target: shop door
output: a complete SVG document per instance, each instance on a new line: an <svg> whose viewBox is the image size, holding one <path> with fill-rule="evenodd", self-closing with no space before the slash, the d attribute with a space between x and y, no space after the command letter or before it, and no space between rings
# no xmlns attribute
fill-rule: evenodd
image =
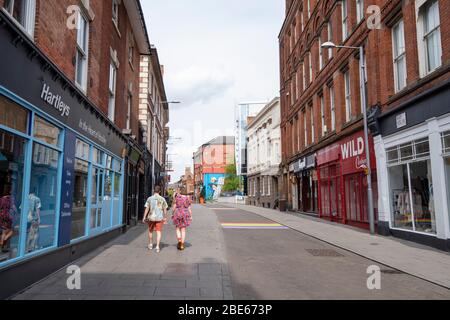
<svg viewBox="0 0 450 320"><path fill-rule="evenodd" d="M104 170L99 168L94 167L93 172L91 184L91 207L90 212L91 210L90 221L90 229L93 230L99 229L101 227L102 219L102 214L104 190L103 186L104 180Z"/></svg>
<svg viewBox="0 0 450 320"><path fill-rule="evenodd" d="M130 164L129 169L128 185L127 206L127 214L129 222L129 224L134 225L136 225L138 220L137 211L137 200L138 184L137 186L138 180L136 174L136 167Z"/></svg>

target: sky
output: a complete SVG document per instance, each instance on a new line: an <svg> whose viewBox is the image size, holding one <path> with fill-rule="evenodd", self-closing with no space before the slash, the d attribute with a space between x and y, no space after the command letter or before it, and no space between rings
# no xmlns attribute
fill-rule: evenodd
<svg viewBox="0 0 450 320"><path fill-rule="evenodd" d="M252 101L269 101L279 95L279 54L278 37L284 18L285 0L143 0L142 4L151 43L158 49L159 59L165 70L164 81L168 100L182 103L170 105L170 122L169 159L173 162L174 172L170 173L172 183L178 180L187 166L192 167L192 156L199 146L220 135L234 135L234 110L237 103Z"/></svg>

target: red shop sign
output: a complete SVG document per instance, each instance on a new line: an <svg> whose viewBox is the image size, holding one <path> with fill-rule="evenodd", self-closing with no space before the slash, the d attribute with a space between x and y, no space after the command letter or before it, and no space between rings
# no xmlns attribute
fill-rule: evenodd
<svg viewBox="0 0 450 320"><path fill-rule="evenodd" d="M365 149L364 131L361 131L338 142L322 150L317 153L317 160L318 166L320 166L330 162L340 160L342 169L342 174L344 175L364 171L367 167L367 159ZM372 168L375 169L376 164L374 150L373 138L369 135L369 145L371 152L371 160Z"/></svg>

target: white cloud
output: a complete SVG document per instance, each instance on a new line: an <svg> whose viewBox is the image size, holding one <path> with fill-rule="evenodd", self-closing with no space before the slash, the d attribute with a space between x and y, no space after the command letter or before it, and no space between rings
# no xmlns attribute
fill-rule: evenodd
<svg viewBox="0 0 450 320"><path fill-rule="evenodd" d="M233 85L233 78L223 70L206 68L207 67L191 66L183 70L168 77L167 80L168 87L171 88L171 96L177 100L179 100L183 103L179 107L188 107L194 104L204 104L211 101L212 99L224 95L229 88Z"/></svg>

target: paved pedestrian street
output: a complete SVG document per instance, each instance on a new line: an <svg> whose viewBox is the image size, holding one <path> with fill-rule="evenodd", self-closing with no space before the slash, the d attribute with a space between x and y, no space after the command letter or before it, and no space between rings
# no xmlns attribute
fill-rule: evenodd
<svg viewBox="0 0 450 320"><path fill-rule="evenodd" d="M204 206L197 205L193 207L194 221L188 232L187 250L183 252L177 252L173 225L166 226L161 254L147 250L147 232L143 225L133 228L119 238L87 255L74 263L81 268L81 290L69 290L66 283L69 276L65 268L18 295L13 299L104 300L116 299L123 300L169 300L298 299L450 299L450 290L444 286L432 282L425 274L422 278L400 271L394 265L388 266L366 258L362 255L331 244L301 232L281 221L275 221L265 216L274 214L281 219L288 217L291 222L317 223L325 229L330 225L326 223L307 220L303 217L252 207L216 204ZM367 269L374 265L381 269L381 290L369 290L367 284L368 274ZM432 250L433 254L440 255L442 259L435 263L444 263L450 259L449 254ZM362 233L338 225L348 232Z"/></svg>

